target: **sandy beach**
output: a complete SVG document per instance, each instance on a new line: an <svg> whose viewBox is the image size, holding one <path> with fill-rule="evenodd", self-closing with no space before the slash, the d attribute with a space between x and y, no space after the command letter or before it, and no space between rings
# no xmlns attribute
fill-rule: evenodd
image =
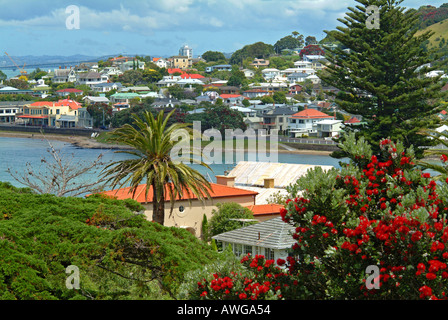
<svg viewBox="0 0 448 320"><path fill-rule="evenodd" d="M43 135L39 133L10 132L4 131L0 131L0 137L22 138L55 140L70 143L79 148L102 149L111 149L115 150L122 149L131 149L124 146L105 143L101 143L90 137L76 136L53 134L47 134ZM299 154L329 155L332 153L329 151L303 150L288 150L279 148L278 153Z"/></svg>

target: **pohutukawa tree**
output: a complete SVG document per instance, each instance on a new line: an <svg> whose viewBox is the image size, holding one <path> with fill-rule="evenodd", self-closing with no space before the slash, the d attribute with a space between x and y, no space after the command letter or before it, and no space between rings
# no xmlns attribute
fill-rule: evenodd
<svg viewBox="0 0 448 320"><path fill-rule="evenodd" d="M326 48L326 57L329 62L328 68L319 75L322 81L339 89L334 101L346 112L362 116L366 124L361 127L357 126L357 135L362 136L372 145L375 153L379 153L378 142L381 138L389 138L402 141L406 147L414 145L417 158L422 158L425 148L433 143L431 139L417 133L422 128L434 128L437 122L435 114L441 110L438 101L442 97L440 77L425 77L426 73L437 68L444 62L438 56L435 62L431 57L432 51L425 51L422 44L431 37L432 32L416 35L418 18L414 12L399 6L402 0L356 0L359 4L354 8L350 7L345 19L338 19L344 24L329 33L343 45L336 48ZM376 6L378 15L376 16L366 8ZM378 28L371 25L372 21L380 24ZM336 157L345 155L340 152L332 155ZM352 130L346 127L346 131Z"/></svg>

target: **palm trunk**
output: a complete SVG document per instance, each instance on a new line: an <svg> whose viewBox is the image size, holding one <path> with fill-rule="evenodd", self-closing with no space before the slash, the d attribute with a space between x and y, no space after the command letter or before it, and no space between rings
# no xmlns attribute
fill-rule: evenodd
<svg viewBox="0 0 448 320"><path fill-rule="evenodd" d="M164 196L163 194L159 202L157 199L157 192L155 187L153 184L153 221L162 225L164 225L164 217L165 205Z"/></svg>

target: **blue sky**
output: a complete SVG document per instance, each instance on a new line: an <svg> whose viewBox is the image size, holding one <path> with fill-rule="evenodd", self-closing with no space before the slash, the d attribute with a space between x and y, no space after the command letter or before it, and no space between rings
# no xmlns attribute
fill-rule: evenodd
<svg viewBox="0 0 448 320"><path fill-rule="evenodd" d="M182 45L187 44L194 49L194 55L199 55L208 50L232 52L244 46L258 41L273 44L282 37L296 30L305 36L312 35L319 40L324 37L324 30L332 30L338 25L337 18L344 17L348 7L357 5L354 0L146 0L129 0L123 1L107 0L51 0L0 0L0 50L13 56L36 55L65 55L80 54L96 56L115 54L141 54L153 56L165 56L176 55ZM70 14L65 12L69 5L76 5L80 10L80 28L71 30L66 28L66 21ZM428 4L438 7L448 0L406 0L400 5L415 8Z"/></svg>

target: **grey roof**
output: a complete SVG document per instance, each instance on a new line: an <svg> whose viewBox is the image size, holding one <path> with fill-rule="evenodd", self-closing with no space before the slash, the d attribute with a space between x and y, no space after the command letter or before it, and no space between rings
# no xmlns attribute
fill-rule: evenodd
<svg viewBox="0 0 448 320"><path fill-rule="evenodd" d="M292 238L292 234L295 230L294 226L283 221L281 217L277 217L272 219L268 220L244 227L223 233L212 237L213 239L230 243L235 243L247 245L256 246L273 249L289 249L296 241Z"/></svg>
<svg viewBox="0 0 448 320"><path fill-rule="evenodd" d="M291 115L296 113L297 112L288 107L278 107L276 108L271 110L266 113L266 115Z"/></svg>

